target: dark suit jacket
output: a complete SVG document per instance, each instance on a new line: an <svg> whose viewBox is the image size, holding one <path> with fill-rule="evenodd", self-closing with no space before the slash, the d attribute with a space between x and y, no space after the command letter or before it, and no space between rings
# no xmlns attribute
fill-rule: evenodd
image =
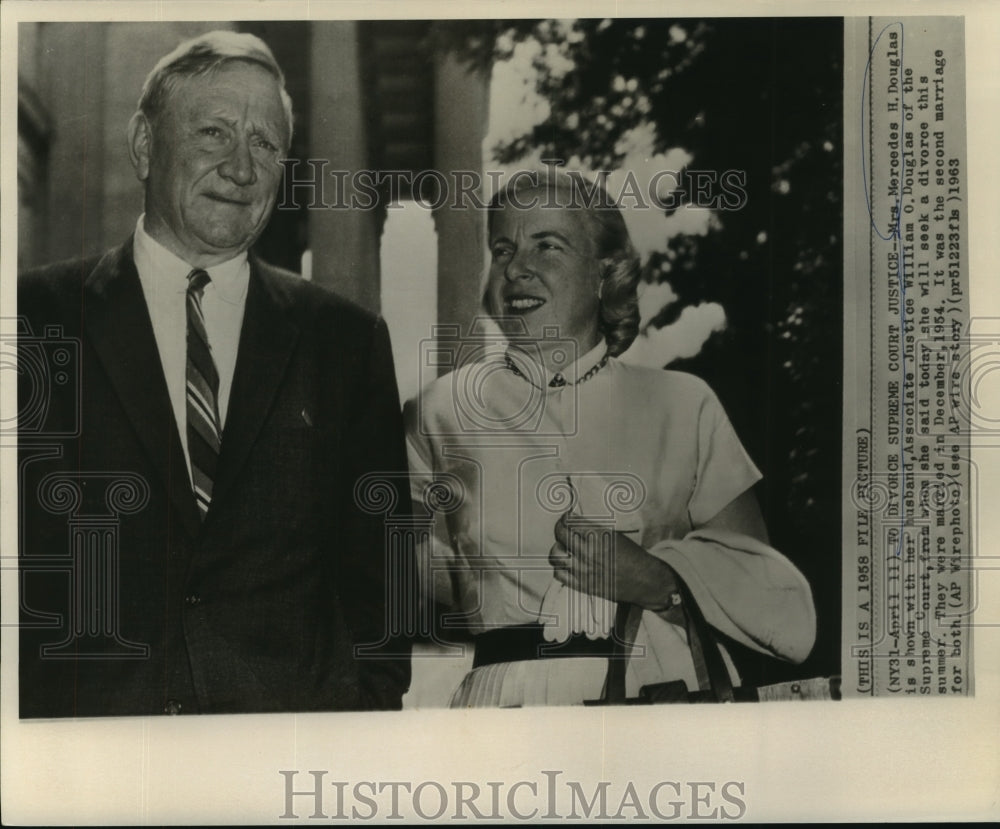
<svg viewBox="0 0 1000 829"><path fill-rule="evenodd" d="M401 625L389 625L388 589L399 591L400 560L388 563L385 516L355 498L355 485L366 472L386 473L397 498L395 515L409 512L403 431L387 330L382 321L315 285L251 258L251 274L236 368L211 507L203 523L199 518L130 242L98 259L60 264L24 275L18 282L21 428L19 433L21 602L20 717L38 717L399 708L410 678L407 643L392 639Z"/></svg>

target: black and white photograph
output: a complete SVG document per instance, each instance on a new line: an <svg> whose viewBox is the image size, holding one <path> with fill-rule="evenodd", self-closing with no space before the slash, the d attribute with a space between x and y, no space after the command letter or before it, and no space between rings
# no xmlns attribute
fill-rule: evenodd
<svg viewBox="0 0 1000 829"><path fill-rule="evenodd" d="M996 241L982 163L996 94L983 88L984 32L1000 32L998 15L920 3L908 10L765 4L751 16L634 4L431 7L224 3L147 9L127 4L7 4L3 21L2 471L4 816L5 823L644 820L980 819L996 812L995 785L996 609L990 509L997 325L985 267ZM963 802L924 791L920 751L953 762ZM73 781L63 802L45 802L40 774ZM884 799L892 767L909 782Z"/></svg>

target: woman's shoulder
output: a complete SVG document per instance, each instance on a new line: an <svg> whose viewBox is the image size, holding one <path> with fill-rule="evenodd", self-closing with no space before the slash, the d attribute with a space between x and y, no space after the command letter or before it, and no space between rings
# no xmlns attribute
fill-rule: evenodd
<svg viewBox="0 0 1000 829"><path fill-rule="evenodd" d="M690 404L700 406L707 402L715 402L716 396L710 386L698 376L686 372L633 364L615 360L616 374L631 388L644 391L643 396L653 396L670 402Z"/></svg>
<svg viewBox="0 0 1000 829"><path fill-rule="evenodd" d="M456 388L460 388L465 384L474 380L476 372L481 372L487 364L497 363L502 367L503 361L490 359L469 363L439 376L424 380L417 395L407 403L414 404L418 401L433 404L450 400Z"/></svg>
<svg viewBox="0 0 1000 829"><path fill-rule="evenodd" d="M467 394L469 385L475 383L475 373L483 371L485 360L467 364L424 383L416 395L405 402L403 407L404 419L408 429L415 429L419 424L424 426L432 422L443 425L448 424L457 419L457 406L462 395Z"/></svg>

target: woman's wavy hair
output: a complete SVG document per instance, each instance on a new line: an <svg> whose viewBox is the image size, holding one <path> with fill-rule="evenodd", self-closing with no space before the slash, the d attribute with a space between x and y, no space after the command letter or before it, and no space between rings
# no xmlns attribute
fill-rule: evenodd
<svg viewBox="0 0 1000 829"><path fill-rule="evenodd" d="M523 197L530 192L542 192L546 201L537 202L544 208L580 210L590 225L599 263L601 286L599 330L604 337L611 355L617 356L627 350L638 334L640 320L637 291L640 274L640 260L632 242L620 209L599 183L588 180L578 173L567 173L550 168L545 171L523 171L513 176L506 186L494 195L489 206L487 224L490 235L497 211L505 206L526 207L534 202ZM484 296L484 307L492 316L495 310L489 307L488 299Z"/></svg>

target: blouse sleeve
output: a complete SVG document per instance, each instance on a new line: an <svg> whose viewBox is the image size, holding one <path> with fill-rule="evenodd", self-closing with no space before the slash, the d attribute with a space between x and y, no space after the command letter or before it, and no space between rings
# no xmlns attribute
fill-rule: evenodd
<svg viewBox="0 0 1000 829"><path fill-rule="evenodd" d="M791 561L770 546L750 536L731 531L705 528L705 524L762 477L740 442L719 401L711 390L699 382L703 389L697 428L697 454L694 484L687 508L693 530L682 539L664 539L648 551L668 564L687 585L709 624L748 647L794 662L802 662L810 652L815 638L815 611L809 585Z"/></svg>
<svg viewBox="0 0 1000 829"><path fill-rule="evenodd" d="M699 415L698 426L698 451L696 477L692 494L689 501L688 510L692 526L699 527L714 517L737 497L759 481L762 476L742 445L716 396L708 387L704 386L705 395Z"/></svg>
<svg viewBox="0 0 1000 829"><path fill-rule="evenodd" d="M809 584L789 559L773 548L747 535L720 529L694 530L683 539L664 540L648 551L671 566L688 587L708 623L725 634L751 648L796 663L802 662L809 654L815 641L816 621L815 609Z"/></svg>

